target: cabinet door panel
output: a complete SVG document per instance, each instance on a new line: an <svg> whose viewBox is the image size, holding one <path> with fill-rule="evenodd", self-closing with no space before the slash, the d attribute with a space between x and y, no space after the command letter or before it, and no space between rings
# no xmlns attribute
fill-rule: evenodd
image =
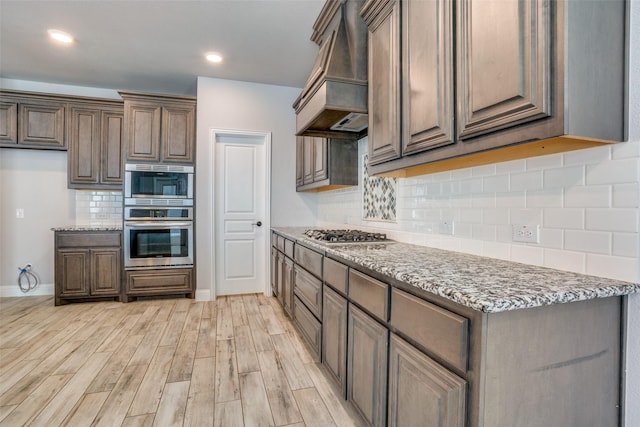
<svg viewBox="0 0 640 427"><path fill-rule="evenodd" d="M61 250L57 251L56 272L56 278L57 296L66 297L89 296L90 260L89 250L85 249L69 249L67 250Z"/></svg>
<svg viewBox="0 0 640 427"><path fill-rule="evenodd" d="M452 2L445 0L427 1L411 0L402 2L403 29L402 34L403 56L402 66L403 78L403 104L402 108L403 124L403 154L415 153L426 149L454 143L453 94L453 71Z"/></svg>
<svg viewBox="0 0 640 427"><path fill-rule="evenodd" d="M194 108L173 106L168 106L163 108L162 115L162 134L163 160L185 162L193 162L193 154L194 127L195 119Z"/></svg>
<svg viewBox="0 0 640 427"><path fill-rule="evenodd" d="M283 293L283 305L286 311L291 314L293 307L293 274L294 264L292 260L284 256L283 265L283 287L282 285Z"/></svg>
<svg viewBox="0 0 640 427"><path fill-rule="evenodd" d="M66 147L65 134L65 105L62 103L50 102L44 103L21 103L19 106L20 130L19 135L19 144L49 147L52 148L62 148Z"/></svg>
<svg viewBox="0 0 640 427"><path fill-rule="evenodd" d="M314 176L314 182L328 178L328 157L327 159L328 151L327 138L313 137L314 163L314 168L313 172Z"/></svg>
<svg viewBox="0 0 640 427"><path fill-rule="evenodd" d="M322 357L322 363L338 385L344 398L346 390L347 321L347 300L325 285L323 292Z"/></svg>
<svg viewBox="0 0 640 427"><path fill-rule="evenodd" d="M95 296L108 295L116 295L120 292L121 282L121 268L120 266L121 252L119 248L113 248L111 249L103 249L91 251L91 256L92 272L93 276L91 282L91 295Z"/></svg>
<svg viewBox="0 0 640 427"><path fill-rule="evenodd" d="M369 81L368 85L369 97L369 128L368 133L369 155L369 163L374 164L400 157L401 153L401 136L399 115L400 107L400 2L392 1L387 7L369 26L368 44L369 54Z"/></svg>
<svg viewBox="0 0 640 427"><path fill-rule="evenodd" d="M493 0L464 0L459 3L457 19L458 61L458 122L459 138L464 139L544 117L550 116L551 80L551 33L550 6L542 0L527 0L512 2Z"/></svg>
<svg viewBox="0 0 640 427"><path fill-rule="evenodd" d="M314 141L313 137L303 137L303 184L308 184L313 182L314 178L314 154L315 154L313 141Z"/></svg>
<svg viewBox="0 0 640 427"><path fill-rule="evenodd" d="M160 161L160 154L159 150L160 142L161 107L156 105L138 104L133 104L128 107L127 113L128 115L128 159L133 160L139 160Z"/></svg>
<svg viewBox="0 0 640 427"><path fill-rule="evenodd" d="M296 140L296 187L302 186L304 183L304 137L298 136Z"/></svg>
<svg viewBox="0 0 640 427"><path fill-rule="evenodd" d="M404 341L392 334L390 342L389 369L389 418L388 425L393 427L410 426L456 427L465 427L465 402L466 382L462 379L447 370Z"/></svg>
<svg viewBox="0 0 640 427"><path fill-rule="evenodd" d="M102 114L101 124L102 130L102 150L101 173L101 182L105 184L110 184L121 185L123 182L123 156L124 146L123 142L124 122L123 112L111 112L104 111Z"/></svg>
<svg viewBox="0 0 640 427"><path fill-rule="evenodd" d="M10 100L5 101L3 100L0 104L0 143L17 143L17 125L18 121L17 116L18 112L18 103Z"/></svg>
<svg viewBox="0 0 640 427"><path fill-rule="evenodd" d="M278 253L276 249L272 247L271 250L271 281L272 293L277 297L279 296L278 283L278 270L279 266Z"/></svg>
<svg viewBox="0 0 640 427"><path fill-rule="evenodd" d="M386 420L387 386L388 330L365 313L351 304L349 308L348 329L348 357L347 380L347 399L353 402L356 408L371 426L383 426Z"/></svg>
<svg viewBox="0 0 640 427"><path fill-rule="evenodd" d="M99 121L100 123L100 113L97 109L79 108L71 108L71 119L70 138L68 155L69 169L69 184L97 184L99 180L100 144Z"/></svg>

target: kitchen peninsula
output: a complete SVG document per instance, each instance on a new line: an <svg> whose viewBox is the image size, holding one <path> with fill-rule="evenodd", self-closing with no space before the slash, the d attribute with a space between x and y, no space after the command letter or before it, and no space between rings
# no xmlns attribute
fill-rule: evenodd
<svg viewBox="0 0 640 427"><path fill-rule="evenodd" d="M627 295L640 290L640 284L624 282L397 242L353 243L326 243L313 240L304 235L305 228L274 228L274 234L297 247L307 248L323 256L322 312L318 319L322 337L320 358L326 371L364 419L371 425L418 425L425 419L438 419L437 426L581 426L586 425L619 426L621 362L624 345L623 322ZM293 292L296 298L297 277L293 276Z"/></svg>

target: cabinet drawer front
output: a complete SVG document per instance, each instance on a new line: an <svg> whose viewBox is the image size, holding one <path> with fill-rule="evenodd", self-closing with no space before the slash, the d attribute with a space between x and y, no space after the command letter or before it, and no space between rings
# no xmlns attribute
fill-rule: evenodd
<svg viewBox="0 0 640 427"><path fill-rule="evenodd" d="M448 363L463 372L467 371L468 353L468 319L397 289L392 289L391 325L400 333L424 348L424 350Z"/></svg>
<svg viewBox="0 0 640 427"><path fill-rule="evenodd" d="M286 251L285 250L285 238L282 236L277 235L277 248L282 252Z"/></svg>
<svg viewBox="0 0 640 427"><path fill-rule="evenodd" d="M347 293L348 273L348 267L345 265L333 260L326 258L324 261L324 281L335 289L345 294Z"/></svg>
<svg viewBox="0 0 640 427"><path fill-rule="evenodd" d="M294 242L290 240L286 239L285 240L284 245L284 249L285 255L286 255L292 259L294 258Z"/></svg>
<svg viewBox="0 0 640 427"><path fill-rule="evenodd" d="M174 293L192 292L192 269L180 269L178 270L138 271L130 271L126 273L127 289L127 293L136 294L146 294L165 293L176 292Z"/></svg>
<svg viewBox="0 0 640 427"><path fill-rule="evenodd" d="M271 246L278 248L277 247L277 241L278 235L273 232L271 234Z"/></svg>
<svg viewBox="0 0 640 427"><path fill-rule="evenodd" d="M296 265L294 271L294 293L306 304L309 309L316 317L320 318L322 310L322 283L316 278L303 269Z"/></svg>
<svg viewBox="0 0 640 427"><path fill-rule="evenodd" d="M302 246L298 244L299 245L295 245L295 261L318 278L322 278L322 273L323 255L312 250Z"/></svg>
<svg viewBox="0 0 640 427"><path fill-rule="evenodd" d="M386 322L388 318L388 293L389 285L381 282L355 270L349 270L349 297L356 303L367 310L373 315L378 317L381 321Z"/></svg>
<svg viewBox="0 0 640 427"><path fill-rule="evenodd" d="M69 247L121 247L121 232L98 232L89 231L85 232L56 232L56 243L58 248Z"/></svg>
<svg viewBox="0 0 640 427"><path fill-rule="evenodd" d="M316 360L320 360L321 340L321 324L297 297L294 297L294 321L310 348Z"/></svg>

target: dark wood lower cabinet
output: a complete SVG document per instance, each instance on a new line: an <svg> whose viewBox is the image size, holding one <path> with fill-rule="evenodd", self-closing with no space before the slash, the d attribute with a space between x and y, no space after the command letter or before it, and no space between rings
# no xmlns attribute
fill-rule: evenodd
<svg viewBox="0 0 640 427"><path fill-rule="evenodd" d="M144 296L184 294L187 298L195 298L195 289L193 277L194 267L186 268L174 268L151 270L129 270L125 272L125 289L123 297L124 302L128 302L138 297Z"/></svg>
<svg viewBox="0 0 640 427"><path fill-rule="evenodd" d="M294 296L293 317L293 321L299 331L307 344L314 358L318 361L320 361L322 337L322 325L300 300L297 296Z"/></svg>
<svg viewBox="0 0 640 427"><path fill-rule="evenodd" d="M330 376L338 386L341 391L343 399L346 394L347 342L347 323L348 303L345 298L325 285L323 289L323 312L322 335L322 362Z"/></svg>
<svg viewBox="0 0 640 427"><path fill-rule="evenodd" d="M450 427L465 427L466 382L395 335L391 333L389 359L388 427L417 426Z"/></svg>
<svg viewBox="0 0 640 427"><path fill-rule="evenodd" d="M100 298L114 298L119 300L121 295L121 231L56 231L55 236L56 253L55 258L55 306L70 302Z"/></svg>
<svg viewBox="0 0 640 427"><path fill-rule="evenodd" d="M351 401L354 406L367 423L374 427L386 425L387 405L387 366L389 335L388 329L373 318L352 304L349 304L348 333L347 400Z"/></svg>

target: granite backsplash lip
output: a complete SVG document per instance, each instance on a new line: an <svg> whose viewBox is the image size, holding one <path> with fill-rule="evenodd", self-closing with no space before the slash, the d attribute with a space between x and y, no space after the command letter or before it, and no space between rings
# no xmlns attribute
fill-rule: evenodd
<svg viewBox="0 0 640 427"><path fill-rule="evenodd" d="M302 234L308 228L296 227L274 227L274 230L290 238L366 268L470 308L487 313L492 313L600 298L627 295L640 291L640 284L552 269L548 268L399 242L363 244L323 244L308 238Z"/></svg>
<svg viewBox="0 0 640 427"><path fill-rule="evenodd" d="M115 225L73 225L56 227L52 227L50 230L56 232L61 231L122 231L122 225Z"/></svg>

